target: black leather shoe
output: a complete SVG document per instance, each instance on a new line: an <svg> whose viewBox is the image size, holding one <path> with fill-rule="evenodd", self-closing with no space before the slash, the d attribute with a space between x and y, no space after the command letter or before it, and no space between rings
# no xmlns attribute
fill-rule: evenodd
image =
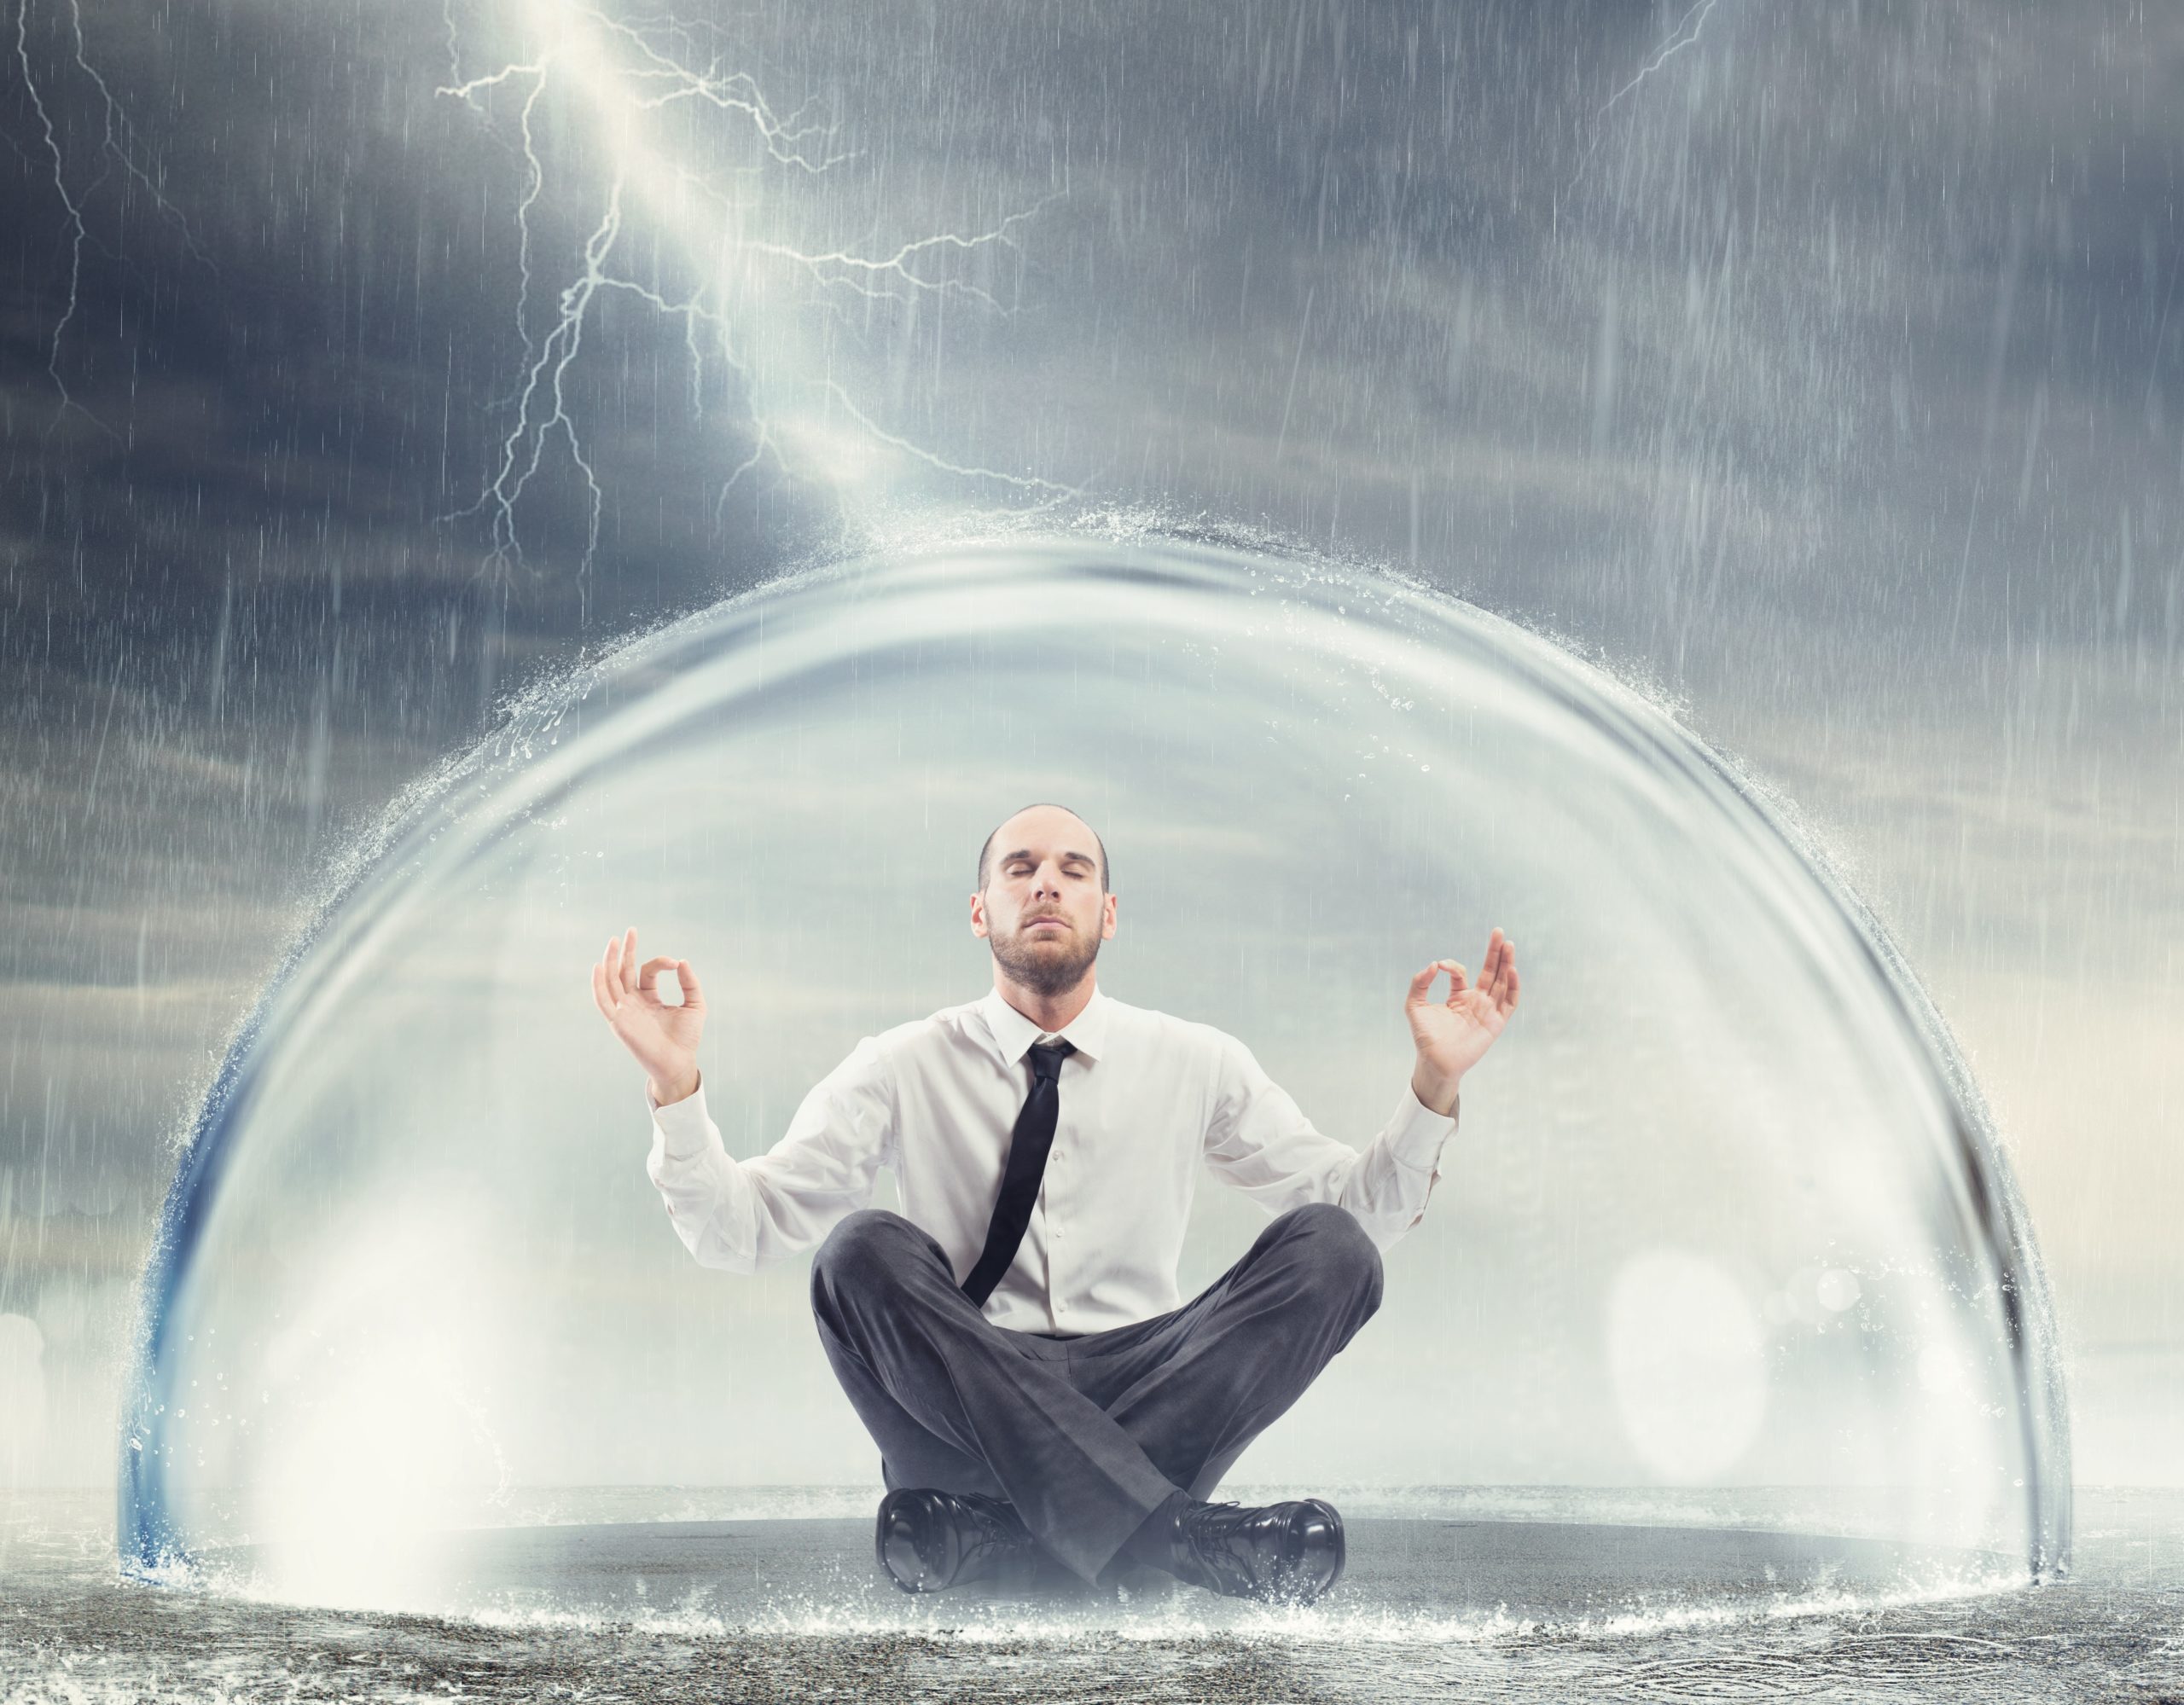
<svg viewBox="0 0 2184 1705"><path fill-rule="evenodd" d="M1171 1541L1172 1572L1183 1580L1223 1594L1283 1604L1310 1604L1330 1589L1339 1577L1345 1560L1345 1533L1339 1514L1323 1499L1310 1499L1256 1507L1193 1501L1180 1514Z"/></svg>
<svg viewBox="0 0 2184 1705"><path fill-rule="evenodd" d="M1042 1551L1012 1507L1005 1500L977 1494L956 1494L932 1488L899 1488L886 1494L879 1508L874 1546L878 1563L900 1589L910 1592L932 1592L990 1579L1024 1586L1034 1574Z"/></svg>

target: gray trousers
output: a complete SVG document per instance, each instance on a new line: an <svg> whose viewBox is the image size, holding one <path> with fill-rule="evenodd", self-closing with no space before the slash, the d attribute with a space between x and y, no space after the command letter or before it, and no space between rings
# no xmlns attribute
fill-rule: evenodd
<svg viewBox="0 0 2184 1705"><path fill-rule="evenodd" d="M1211 1492L1251 1441L1288 1408L1379 1306L1383 1288L1380 1254L1355 1218L1339 1206L1315 1203L1275 1218L1238 1263L1181 1309L1127 1326L1067 1338L996 1327L962 1293L938 1243L900 1215L870 1209L849 1215L820 1246L812 1267L811 1301L822 1345L844 1390L881 1451L886 1482L1007 1499L1048 1552L1087 1581L1096 1581L1133 1533L1178 1489L1201 1499Z"/></svg>

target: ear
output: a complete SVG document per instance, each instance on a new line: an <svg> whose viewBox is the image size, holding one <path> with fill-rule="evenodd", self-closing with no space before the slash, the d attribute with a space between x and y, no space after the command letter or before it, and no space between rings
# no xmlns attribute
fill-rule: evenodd
<svg viewBox="0 0 2184 1705"><path fill-rule="evenodd" d="M976 937L985 938L988 933L982 895L975 893L970 896L970 919L972 932Z"/></svg>
<svg viewBox="0 0 2184 1705"><path fill-rule="evenodd" d="M1103 924L1101 939L1112 939L1116 933L1116 896L1110 892L1105 898Z"/></svg>

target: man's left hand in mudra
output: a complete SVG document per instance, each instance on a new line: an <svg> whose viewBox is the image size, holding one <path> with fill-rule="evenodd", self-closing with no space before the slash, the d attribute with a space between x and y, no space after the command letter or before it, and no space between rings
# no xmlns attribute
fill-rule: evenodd
<svg viewBox="0 0 2184 1705"><path fill-rule="evenodd" d="M994 986L983 997L868 1037L805 1096L781 1140L761 1157L732 1159L706 1108L697 1058L706 997L688 960L638 958L635 930L609 942L590 974L598 1009L646 1072L654 1132L648 1168L682 1239L701 1264L741 1272L813 1250L811 1308L829 1363L881 1452L885 1485L874 1540L880 1565L907 1592L1031 1578L1047 1559L1101 1586L1147 1567L1220 1593L1308 1603L1333 1586L1345 1560L1341 1517L1320 1498L1254 1508L1205 1501L1249 1442L1286 1411L1379 1307L1384 1250L1422 1218L1466 1076L1492 1046L1519 1001L1513 944L1495 930L1476 985L1456 961L1438 960L1412 977L1405 1004L1416 1060L1397 1108L1362 1151L1320 1133L1241 1042L1210 1025L1125 1004L1096 989L1093 964L1117 924L1104 844L1081 817L1041 803L1002 822L981 850L969 926L990 945ZM1275 1216L1240 1261L1188 1303L1177 1293L1176 1270L1200 1165ZM880 1168L894 1169L902 1213L868 1208ZM661 974L675 977L680 1003L662 999Z"/></svg>

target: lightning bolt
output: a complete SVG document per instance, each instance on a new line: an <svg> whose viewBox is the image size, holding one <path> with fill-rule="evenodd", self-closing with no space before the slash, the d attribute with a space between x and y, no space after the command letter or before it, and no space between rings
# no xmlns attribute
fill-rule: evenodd
<svg viewBox="0 0 2184 1705"><path fill-rule="evenodd" d="M68 184L67 159L31 58L29 36L31 0L20 0L16 11L15 56L51 166L54 186L66 215L69 254L67 302L49 339L47 371L61 400L48 436L73 408L118 443L127 443L124 436L72 395L61 371L61 346L79 306L84 252L88 243L112 259L119 259L92 237L84 213L88 200L106 177L103 171L80 193L72 194ZM104 132L99 153L114 162L148 194L160 214L177 226L190 256L218 275L218 270L198 244L187 220L136 159L133 128L125 112L89 57L78 0L69 0L67 10L74 64L96 89L102 107Z"/></svg>
<svg viewBox="0 0 2184 1705"><path fill-rule="evenodd" d="M801 244L775 229L750 229L783 204L766 178L816 179L861 158L804 105L780 112L754 78L714 53L703 64L661 43L689 39L690 29L669 19L636 26L579 0L527 0L521 11L527 50L468 77L462 74L461 32L447 11L449 79L435 92L473 107L490 125L514 98L513 153L523 177L515 207L516 329L523 356L493 467L473 502L439 519L485 518L490 538L476 573L501 589L537 572L526 562L517 507L561 447L580 482L590 523L575 577L587 610L606 498L567 383L590 319L603 297L625 294L682 325L693 414L703 420L707 367L731 376L742 400L747 448L723 473L711 509L719 528L729 493L770 463L784 478L815 462L846 513L847 486L879 456L905 458L950 478L1000 488L1042 508L1078 494L1083 488L958 461L881 425L873 407L852 396L825 360L798 360L801 320L816 316L854 333L871 304L949 299L1004 318L1014 311L955 265L984 249L1016 249L1019 230L1063 193L1056 191L981 229L937 231L883 250ZM552 284L543 280L535 220L557 177L540 142L542 111L563 100L576 104L604 169L603 201L576 265ZM654 136L659 114L696 108L740 141L741 161L712 174L694 168ZM697 282L673 293L630 258L653 234L665 238Z"/></svg>
<svg viewBox="0 0 2184 1705"><path fill-rule="evenodd" d="M951 462L909 440L885 432L862 412L842 387L830 380L826 382L828 391L861 427L877 439L911 455L938 470L958 476L1002 481L1026 490L1041 490L1054 494L1041 507L1081 495L1082 488L1029 477L1012 475L988 468Z"/></svg>
<svg viewBox="0 0 2184 1705"><path fill-rule="evenodd" d="M27 36L29 0L22 0L17 16L16 48L26 90L44 133L46 148L52 163L55 186L67 215L70 237L69 287L65 309L50 337L48 371L62 400L48 436L71 407L75 407L119 443L122 437L73 397L60 371L60 349L65 333L77 310L83 247L88 237L80 206L68 191L65 177L63 156L55 129L42 97L29 55Z"/></svg>
<svg viewBox="0 0 2184 1705"><path fill-rule="evenodd" d="M1614 91L1594 115L1594 134L1564 195L1574 192L1600 145L1608 117L1614 108L1676 55L1696 43L1708 16L1718 0L1696 0L1653 55L1627 82Z"/></svg>
<svg viewBox="0 0 2184 1705"><path fill-rule="evenodd" d="M150 197L160 212L178 228L190 256L218 275L218 269L197 242L185 217L166 197L154 180L137 165L131 142L133 129L128 117L87 56L79 0L70 0L69 9L75 63L96 88L102 103L105 127L102 147Z"/></svg>

